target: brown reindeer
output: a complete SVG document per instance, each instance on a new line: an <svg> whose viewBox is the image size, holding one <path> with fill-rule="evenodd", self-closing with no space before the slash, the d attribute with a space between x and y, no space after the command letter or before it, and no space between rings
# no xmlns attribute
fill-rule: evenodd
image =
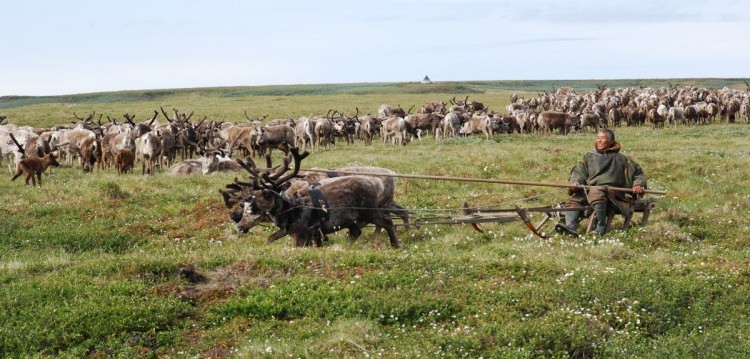
<svg viewBox="0 0 750 359"><path fill-rule="evenodd" d="M52 166L56 167L60 166L56 159L52 153L49 153L42 157L32 157L24 159L17 165L16 172L12 178L13 181L22 174L26 174L25 182L28 186L30 179L33 186L35 186L38 178L40 189L42 184L42 174L48 167Z"/></svg>
<svg viewBox="0 0 750 359"><path fill-rule="evenodd" d="M571 131L573 126L572 115L566 112L552 111L544 111L538 119L539 125L539 131L541 134L548 135L555 129L559 129L561 134L567 135Z"/></svg>
<svg viewBox="0 0 750 359"><path fill-rule="evenodd" d="M134 164L134 156L133 152L129 149L125 148L126 149L121 149L116 152L114 159L114 163L118 173L121 175L133 170L132 169Z"/></svg>
<svg viewBox="0 0 750 359"><path fill-rule="evenodd" d="M272 220L279 229L269 240L275 239L287 234L293 238L296 246L314 244L321 245L327 234L346 228L352 241L359 236L364 225L373 224L386 230L393 248L400 246L390 214L395 208L382 208L380 201L386 199L383 195L385 185L380 178L368 176L349 176L324 179L318 184L312 184L305 181L289 181L298 175L301 160L307 156L307 152L300 154L296 148L290 148L290 156L285 158L282 166L270 168L270 155L267 159L271 173L265 173L253 165L238 161L251 175L252 184L236 181L226 186L239 194L239 198L228 191L221 191L227 207L240 206L241 211L232 213L231 218L238 222L238 229L245 232L262 221ZM289 173L289 164L294 160L294 170Z"/></svg>

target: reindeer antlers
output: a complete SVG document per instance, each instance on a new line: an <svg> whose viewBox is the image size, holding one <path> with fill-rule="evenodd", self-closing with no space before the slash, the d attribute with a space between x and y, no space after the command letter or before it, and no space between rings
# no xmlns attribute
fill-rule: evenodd
<svg viewBox="0 0 750 359"><path fill-rule="evenodd" d="M167 121L172 122L172 119L170 119L166 112L161 105L160 108L161 112ZM176 115L175 118L176 120Z"/></svg>
<svg viewBox="0 0 750 359"><path fill-rule="evenodd" d="M25 152L22 146L17 140L11 131L10 134L9 132L10 137L17 147L20 153L25 154Z"/></svg>
<svg viewBox="0 0 750 359"><path fill-rule="evenodd" d="M268 189L277 190L281 189L282 185L291 179L297 176L301 166L301 161L310 154L306 151L300 154L298 147L292 147L288 156L284 157L283 164L275 168L271 168L270 163L270 156L266 157L268 167L263 174L259 173L263 170L259 170L251 158L246 158L249 164L240 159L236 160L253 178L258 185ZM294 168L290 173L289 169L289 165L294 160ZM273 171L273 173L265 172L266 171Z"/></svg>

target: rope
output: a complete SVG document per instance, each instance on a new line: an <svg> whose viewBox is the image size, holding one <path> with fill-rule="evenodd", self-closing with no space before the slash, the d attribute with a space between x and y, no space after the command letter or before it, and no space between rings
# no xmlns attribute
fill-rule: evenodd
<svg viewBox="0 0 750 359"><path fill-rule="evenodd" d="M537 186L565 188L583 189L585 190L596 186L580 185L565 183L542 182L487 179L447 176L423 175L406 174L390 173L386 174L382 173L375 173L348 171L313 169L299 169L304 171L313 172L331 173L372 176L383 176L407 178L424 179L451 181L474 182L501 184ZM632 188L628 188L608 186L609 190L624 192L633 192ZM668 191L646 189L643 193L666 195Z"/></svg>
<svg viewBox="0 0 750 359"><path fill-rule="evenodd" d="M329 210L334 209L372 210L395 212L402 211L406 211L410 213L423 212L432 212L436 213L443 212L448 212L461 211L465 209L464 207L434 208L419 208L411 209L405 208L401 209L391 208L354 207L353 207L329 207ZM484 210L489 210L508 207L506 205L514 204L520 201L526 201L554 195L556 193L546 193L535 196L527 197L516 200L506 201L488 205L470 207L471 209ZM315 209L319 209L321 208L308 205L298 204L293 204L296 208Z"/></svg>
<svg viewBox="0 0 750 359"><path fill-rule="evenodd" d="M558 193L549 192L516 200L507 201L488 205L469 207L477 212L471 214L461 214L457 216L445 215L439 213L444 212L453 212L462 211L466 209L465 207L451 208L437 208L431 209L427 208L415 209L376 208L362 207L329 207L328 210L339 209L364 210L372 210L384 212L389 212L390 217L394 220L398 220L402 219L397 213L400 211L406 211L409 215L411 224L415 225L464 224L470 223L493 222L501 223L521 219L514 215L498 217L498 215L489 214L489 212L504 212L515 213L516 210L506 208L511 204L515 204L520 201L527 201L544 197L550 197ZM295 208L314 209L320 210L320 208L312 206L298 204ZM481 218L479 212L484 212L491 217L485 218ZM393 223L397 226L404 226L407 224L401 223ZM463 218L468 216L472 218ZM470 216L477 216L476 218Z"/></svg>

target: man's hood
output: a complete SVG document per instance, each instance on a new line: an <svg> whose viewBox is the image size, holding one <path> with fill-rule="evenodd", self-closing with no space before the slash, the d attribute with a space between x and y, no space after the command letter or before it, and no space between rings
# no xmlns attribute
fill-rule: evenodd
<svg viewBox="0 0 750 359"><path fill-rule="evenodd" d="M621 150L621 146L618 142L614 142L611 146L603 151L596 151L603 154L610 153L617 153Z"/></svg>

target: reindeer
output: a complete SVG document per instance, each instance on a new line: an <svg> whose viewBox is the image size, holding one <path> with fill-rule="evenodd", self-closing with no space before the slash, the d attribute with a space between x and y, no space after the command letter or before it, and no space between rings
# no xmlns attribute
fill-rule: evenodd
<svg viewBox="0 0 750 359"><path fill-rule="evenodd" d="M301 180L314 185L318 184L327 179L355 175L363 175L377 177L383 182L383 190L379 193L378 200L378 206L383 209L399 217L403 222L407 230L410 228L408 212L394 201L394 196L397 179L394 171L385 168L369 166L348 166L336 168L335 170L317 170L313 169L301 172L298 176ZM239 205L243 203L245 197L251 195L249 192L240 190L244 195L238 195L236 187L237 179L236 182L227 186L231 190L220 190L227 208L232 210L230 217L236 223L242 222L245 208ZM268 238L268 244L287 235L286 230L280 229ZM252 226L246 221L244 226L239 224L239 228L244 232L248 231ZM382 228L377 226L374 233L380 233ZM264 218L263 221L271 222L271 218Z"/></svg>
<svg viewBox="0 0 750 359"><path fill-rule="evenodd" d="M595 133L599 128L606 127L603 119L598 112L589 112L581 115L580 118L580 130L584 131L587 127L591 127Z"/></svg>
<svg viewBox="0 0 750 359"><path fill-rule="evenodd" d="M412 128L416 131L417 135L416 137L421 141L421 132L426 131L431 131L431 133L437 140L438 136L438 129L440 128L442 120L445 116L441 114L437 113L417 113L415 114L406 116L405 121L410 124Z"/></svg>
<svg viewBox="0 0 750 359"><path fill-rule="evenodd" d="M357 127L359 139L363 140L364 144L368 146L372 144L372 140L375 134L379 132L380 124L383 121L380 118L372 117L368 114L362 117L355 116L355 117L359 123ZM359 113L359 109L356 107L357 113Z"/></svg>
<svg viewBox="0 0 750 359"><path fill-rule="evenodd" d="M303 151L307 149L308 145L312 147L316 143L315 130L315 123L311 113L309 116L302 116L295 121L295 141L294 146L299 147L303 149Z"/></svg>
<svg viewBox="0 0 750 359"><path fill-rule="evenodd" d="M0 163L1 165L4 157L8 159L8 167L10 174L13 174L13 165L17 166L25 156L25 152L24 148L14 135L12 129L8 130L0 127Z"/></svg>
<svg viewBox="0 0 750 359"><path fill-rule="evenodd" d="M385 104L381 104L378 109L377 113L379 118L394 117L404 117L411 112L414 107L413 105L408 111L404 111L404 110L399 103L395 109L390 106Z"/></svg>
<svg viewBox="0 0 750 359"><path fill-rule="evenodd" d="M467 120L468 115L464 113L463 114L455 111L451 111L441 120L441 128L443 140L444 139L456 137L463 123Z"/></svg>
<svg viewBox="0 0 750 359"><path fill-rule="evenodd" d="M175 130L173 132L175 144L174 143L175 150L180 152L181 159L192 158L196 148L190 144L200 142L196 127L200 127L205 120L205 118L196 125L193 125L190 121L194 113L192 111L189 115L185 113L179 113L178 109L173 108L173 118L169 117L163 107L160 107L161 112L165 118Z"/></svg>
<svg viewBox="0 0 750 359"><path fill-rule="evenodd" d="M56 167L60 166L56 159L52 153L49 153L42 157L34 157L23 159L17 166L16 172L12 178L13 181L24 173L25 175L25 184L28 185L30 180L32 183L35 188L38 179L40 189L42 185L42 174L48 167L52 166Z"/></svg>
<svg viewBox="0 0 750 359"><path fill-rule="evenodd" d="M231 156L218 148L224 144L214 147L208 147L189 142L192 146L196 147L202 155L199 159L189 159L178 162L168 169L168 173L172 175L187 175L199 173L206 175L214 172L241 171L242 167L236 162L229 157Z"/></svg>
<svg viewBox="0 0 750 359"><path fill-rule="evenodd" d="M468 101L468 95L466 98L465 105L468 111L474 113L480 113L487 112L488 108L481 102L475 101Z"/></svg>
<svg viewBox="0 0 750 359"><path fill-rule="evenodd" d="M304 181L289 181L298 175L301 161L310 153L306 152L300 154L297 147L290 149L290 155L284 158L284 164L278 167L271 173L260 174L260 170L251 162L238 161L251 175L252 183L235 182L226 186L241 194L241 199L228 200L229 194L222 191L227 206L239 205L244 209L238 224L238 229L245 232L262 221L270 219L280 229L273 237L289 234L297 246L314 244L321 245L326 235L345 228L349 229L349 236L353 240L359 236L364 225L371 223L383 228L387 231L392 246L397 249L401 245L396 235L394 226L388 210L379 207L379 201L384 190L383 180L375 177L358 175L325 179L318 184L311 184ZM294 169L290 172L289 165L294 160ZM237 213L233 213L232 218L237 220ZM270 155L266 159L270 163Z"/></svg>
<svg viewBox="0 0 750 359"><path fill-rule="evenodd" d="M543 111L538 119L539 131L541 134L548 135L555 129L559 129L561 134L567 135L573 128L574 119L577 120L577 115L573 115L570 113L554 111Z"/></svg>
<svg viewBox="0 0 750 359"><path fill-rule="evenodd" d="M393 136L392 143L394 145L406 145L408 141L407 134L407 123L403 118L399 117L391 117L384 119L381 123L381 134L383 139L383 143L387 143L388 138L392 135Z"/></svg>
<svg viewBox="0 0 750 359"><path fill-rule="evenodd" d="M160 160L162 151L162 143L158 136L152 132L147 132L136 139L136 150L135 155L142 165L142 174L146 174L153 175L156 168L160 164Z"/></svg>
<svg viewBox="0 0 750 359"><path fill-rule="evenodd" d="M419 113L424 114L429 114L434 113L443 114L446 108L446 104L444 102L438 101L432 101L434 102L429 102L424 104L420 110Z"/></svg>
<svg viewBox="0 0 750 359"><path fill-rule="evenodd" d="M284 155L288 154L289 148L294 146L295 142L295 130L291 126L285 125L268 126L266 125L254 129L256 144L260 149L261 153L266 154L266 149L270 155L274 148L284 151Z"/></svg>
<svg viewBox="0 0 750 359"><path fill-rule="evenodd" d="M101 146L100 141L95 138L90 138L90 137L83 140L79 149L79 154L83 171L86 172L93 171L97 162L101 164L102 160L102 150Z"/></svg>
<svg viewBox="0 0 750 359"><path fill-rule="evenodd" d="M239 163L230 158L228 155L224 155L222 151L222 153L217 153L203 162L203 165L200 171L205 175L216 172L237 172L243 170Z"/></svg>
<svg viewBox="0 0 750 359"><path fill-rule="evenodd" d="M118 173L121 175L133 170L135 156L132 150L125 148L117 151L114 157L114 163Z"/></svg>
<svg viewBox="0 0 750 359"><path fill-rule="evenodd" d="M470 119L462 124L459 130L459 134L466 136L476 133L480 133L484 134L486 139L489 140L493 137L493 131L491 119L488 115L472 115Z"/></svg>
<svg viewBox="0 0 750 359"><path fill-rule="evenodd" d="M330 149L331 144L334 144L333 131L333 124L332 120L328 116L332 110L329 111L325 118L321 117L317 117L314 121L314 129L315 135L313 136L317 139L317 143L314 146L316 149L321 147L324 149Z"/></svg>
<svg viewBox="0 0 750 359"><path fill-rule="evenodd" d="M359 122L357 118L358 113L353 117L346 116L343 113L341 117L333 121L333 131L334 137L340 137L345 139L347 144L350 145L355 143L355 136L357 132L357 126L359 126Z"/></svg>
<svg viewBox="0 0 750 359"><path fill-rule="evenodd" d="M260 121L254 121L249 123L243 123L235 125L225 130L227 143L226 148L230 156L237 150L241 156L254 156L258 153L260 149L257 144L257 134L256 129L263 126ZM196 148L200 148L201 146L197 144L193 144Z"/></svg>
<svg viewBox="0 0 750 359"><path fill-rule="evenodd" d="M449 101L453 106L454 107L460 107L466 109L466 102L468 101L468 97L470 96L467 95L464 100L456 100L455 96L450 100Z"/></svg>

